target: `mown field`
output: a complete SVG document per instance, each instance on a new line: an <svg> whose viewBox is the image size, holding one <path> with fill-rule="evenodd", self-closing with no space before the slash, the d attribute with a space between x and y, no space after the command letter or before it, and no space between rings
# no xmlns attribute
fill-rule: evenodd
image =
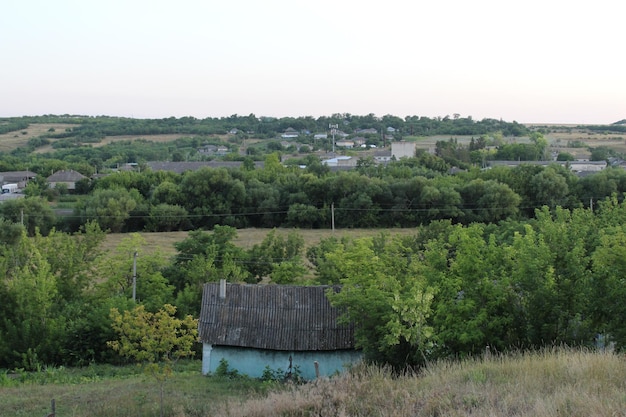
<svg viewBox="0 0 626 417"><path fill-rule="evenodd" d="M230 378L200 375L200 361L190 361L165 384L165 415L175 417L207 417L211 416L254 417L368 416L393 417L448 416L452 417L479 416L555 417L626 416L626 360L622 354L562 349L555 349L531 353L487 356L459 361L444 361L433 363L419 372L396 375L385 369L363 366L331 379L321 379L301 385L266 383L246 378ZM29 376L0 373L0 416L46 416L50 409L51 400L55 399L57 417L151 417L159 415L158 386L148 375L137 374L137 369L90 366L81 370L55 369L42 370L41 375Z"/></svg>
<svg viewBox="0 0 626 417"><path fill-rule="evenodd" d="M294 231L302 236L305 243L305 251L308 247L317 245L323 239L333 236L339 239L344 237L351 238L374 236L385 233L391 236L395 235L410 236L416 233L416 228L378 229L338 229L334 230L328 229L295 229L279 228L275 229L277 234L286 238L288 234ZM188 236L188 232L176 232L163 232L157 233L143 232L139 233L147 243L139 251L145 254L151 254L158 251L166 256L176 255L174 244L183 240ZM234 244L246 250L251 248L256 244L260 244L272 229L262 229L250 228L248 229L238 229ZM108 234L102 246L103 250L111 250L118 246L124 238L128 238L128 234Z"/></svg>

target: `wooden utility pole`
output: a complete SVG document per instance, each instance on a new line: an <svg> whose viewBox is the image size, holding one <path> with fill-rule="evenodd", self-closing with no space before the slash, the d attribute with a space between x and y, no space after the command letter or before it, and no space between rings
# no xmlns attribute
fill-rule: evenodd
<svg viewBox="0 0 626 417"><path fill-rule="evenodd" d="M56 417L55 403L55 399L52 399L51 402L51 413L46 416L47 417Z"/></svg>
<svg viewBox="0 0 626 417"><path fill-rule="evenodd" d="M134 252L133 261L133 269L132 288L132 297L133 301L136 301L136 271L137 265L136 267L137 261L137 251Z"/></svg>

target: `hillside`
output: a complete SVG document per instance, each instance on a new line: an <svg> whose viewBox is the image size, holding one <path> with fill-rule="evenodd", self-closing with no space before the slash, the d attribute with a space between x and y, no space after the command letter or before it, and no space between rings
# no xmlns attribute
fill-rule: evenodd
<svg viewBox="0 0 626 417"><path fill-rule="evenodd" d="M626 402L623 393L626 388L626 362L622 356L600 353L559 350L548 352L521 354L508 357L491 357L466 360L459 362L446 361L434 364L416 375L410 374L394 377L386 370L374 367L366 368L329 380L322 380L240 403L231 401L214 415L270 417L275 416L376 416L395 417L414 416L516 416L520 417L577 416L625 416Z"/></svg>

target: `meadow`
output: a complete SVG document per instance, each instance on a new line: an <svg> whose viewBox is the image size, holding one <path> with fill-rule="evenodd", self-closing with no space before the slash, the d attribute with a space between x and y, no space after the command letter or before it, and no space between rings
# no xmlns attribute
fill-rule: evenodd
<svg viewBox="0 0 626 417"><path fill-rule="evenodd" d="M175 417L244 416L250 417L361 416L397 417L414 416L510 416L527 417L626 416L626 362L624 356L608 352L555 348L532 353L494 354L461 360L446 360L434 363L419 371L395 376L389 369L363 365L330 379L321 379L298 385L259 381L244 377L201 376L199 361L188 361L166 384L166 415ZM81 370L59 369L44 369L37 375L0 373L0 416L42 416L49 412L51 400L55 399L57 416L89 417L150 417L159 415L157 383L148 376L139 373L135 367L105 367L91 366Z"/></svg>
<svg viewBox="0 0 626 417"><path fill-rule="evenodd" d="M417 229L413 228L381 229L335 229L300 229L276 228L277 235L286 238L289 233L295 231L304 238L304 252L309 247L317 245L322 239L334 237L338 239L347 238L351 239L374 236L384 233L391 235L409 236L417 234ZM139 233L145 241L145 245L140 249L140 253L149 254L158 252L166 256L172 256L176 254L174 244L183 240L188 236L188 232L182 231L172 232L143 232ZM247 228L237 230L237 235L233 241L234 244L246 250L250 249L256 244L260 244L272 229ZM102 245L102 249L108 251L118 246L124 238L128 238L128 234L120 233L108 233Z"/></svg>

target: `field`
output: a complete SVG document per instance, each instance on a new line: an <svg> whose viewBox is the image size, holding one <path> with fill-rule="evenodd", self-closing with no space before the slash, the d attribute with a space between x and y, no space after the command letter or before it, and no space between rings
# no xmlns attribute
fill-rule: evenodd
<svg viewBox="0 0 626 417"><path fill-rule="evenodd" d="M459 361L443 361L431 364L420 372L394 376L386 369L363 366L343 375L299 385L268 384L246 378L205 377L200 375L200 361L188 362L184 370L175 373L165 386L165 415L174 417L243 416L265 417L352 416L408 417L433 416L486 416L551 417L626 416L626 359L621 355L601 352L555 349L540 352L502 356L494 355ZM49 412L51 400L55 399L57 416L90 417L150 417L159 415L157 383L148 376L129 373L129 368L108 368L101 373L98 366L92 366L78 372L67 369L42 370L43 376L27 377L25 381L0 373L0 415L17 417L26 416L44 416Z"/></svg>
<svg viewBox="0 0 626 417"><path fill-rule="evenodd" d="M391 236L396 235L410 236L416 234L416 229L412 228L384 229L385 230L373 229L339 229L334 231L329 229L291 229L281 228L275 230L279 236L286 237L290 232L295 231L303 237L305 244L305 249L311 246L317 245L322 239L334 236L339 239L343 237L354 238L371 236L375 236L381 233L387 233ZM140 253L151 254L158 251L166 256L171 256L176 254L174 244L183 240L188 236L188 232L167 232L155 233L141 232L140 234L146 242L144 247L140 248ZM254 245L262 242L263 240L272 229L262 229L250 228L237 230L237 235L233 242L236 245L246 250L251 249ZM128 234L108 234L107 235L102 247L105 250L111 250L118 246L123 239L128 238Z"/></svg>
<svg viewBox="0 0 626 417"><path fill-rule="evenodd" d="M580 126L569 125L529 124L530 128L543 132L553 150L569 153L580 159L587 159L590 154L586 147L607 146L621 153L626 153L626 133L610 133L592 132ZM76 127L76 125L68 124L31 124L28 128L21 131L10 132L5 134L0 134L0 151L11 151L18 147L26 145L29 139L37 137L53 129L57 132L61 132L68 128ZM186 134L156 134L154 135L137 135L107 136L97 143L89 144L94 147L100 147L118 141L131 141L139 138L155 142L168 142L190 135ZM473 136L451 135L436 135L438 136L406 137L405 140L415 141L419 149L434 150L437 141L447 141L451 139L457 140L459 144L467 145ZM505 142L527 143L529 138L523 137L504 137ZM53 151L51 144L36 149L35 153L43 153ZM578 142L585 145L581 147L573 147L567 146L573 142ZM247 144L255 143L259 139L251 138L246 140ZM225 136L220 139L225 140Z"/></svg>
<svg viewBox="0 0 626 417"><path fill-rule="evenodd" d="M54 129L57 132L63 132L67 128L71 128L77 126L72 124L49 124L46 123L42 124L32 124L26 129L20 131L16 131L3 134L0 134L0 151L10 151L15 149L18 147L26 145L29 139L37 137L47 133L50 129Z"/></svg>

